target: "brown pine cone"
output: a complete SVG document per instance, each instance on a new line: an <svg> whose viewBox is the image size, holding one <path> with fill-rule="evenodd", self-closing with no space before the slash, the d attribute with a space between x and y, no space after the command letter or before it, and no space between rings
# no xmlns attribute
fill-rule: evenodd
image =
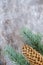
<svg viewBox="0 0 43 65"><path fill-rule="evenodd" d="M24 45L22 49L22 52L27 60L29 61L31 65L43 65L43 56L31 47L27 45Z"/></svg>

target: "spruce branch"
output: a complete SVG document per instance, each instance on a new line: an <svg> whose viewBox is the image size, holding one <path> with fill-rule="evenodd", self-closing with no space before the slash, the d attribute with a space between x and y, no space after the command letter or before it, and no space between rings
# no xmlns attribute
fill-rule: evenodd
<svg viewBox="0 0 43 65"><path fill-rule="evenodd" d="M31 46L35 49L42 54L43 54L43 44L41 43L42 37L43 36L39 33L36 33L36 34L32 32L32 31L27 28L23 27L25 28L21 29L21 35L26 44L30 45Z"/></svg>
<svg viewBox="0 0 43 65"><path fill-rule="evenodd" d="M7 45L5 48L5 51L9 57L12 61L16 62L16 65L31 65L26 61L28 60L25 60L24 56L21 54L15 51L12 47Z"/></svg>

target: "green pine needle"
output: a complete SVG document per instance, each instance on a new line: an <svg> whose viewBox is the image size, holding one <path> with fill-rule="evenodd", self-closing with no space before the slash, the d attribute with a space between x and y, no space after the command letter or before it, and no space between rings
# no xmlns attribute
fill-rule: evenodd
<svg viewBox="0 0 43 65"><path fill-rule="evenodd" d="M7 45L5 49L5 51L9 57L12 61L16 62L17 65L31 65L26 61L28 60L25 60L24 56L21 54L15 51L12 47Z"/></svg>
<svg viewBox="0 0 43 65"><path fill-rule="evenodd" d="M36 34L32 32L32 31L27 28L26 29L25 27L21 29L21 35L26 44L30 45L31 46L35 49L42 54L43 54L43 44L41 43L42 37L43 36L39 33L36 33Z"/></svg>

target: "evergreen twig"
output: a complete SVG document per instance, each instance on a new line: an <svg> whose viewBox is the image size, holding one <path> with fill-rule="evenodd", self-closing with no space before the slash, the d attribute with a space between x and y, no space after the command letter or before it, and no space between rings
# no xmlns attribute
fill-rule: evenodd
<svg viewBox="0 0 43 65"><path fill-rule="evenodd" d="M31 46L35 49L42 54L43 54L43 44L41 43L42 37L43 36L39 33L36 33L36 34L32 32L32 31L27 28L23 28L21 31L22 38L24 39L25 43Z"/></svg>
<svg viewBox="0 0 43 65"><path fill-rule="evenodd" d="M9 57L12 61L16 62L16 65L31 65L26 61L28 60L25 60L24 56L21 54L17 52L10 46L6 46L5 51Z"/></svg>

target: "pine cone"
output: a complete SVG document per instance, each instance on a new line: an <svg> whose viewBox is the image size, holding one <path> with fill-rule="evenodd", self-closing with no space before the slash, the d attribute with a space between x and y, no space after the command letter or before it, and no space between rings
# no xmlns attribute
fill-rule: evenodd
<svg viewBox="0 0 43 65"><path fill-rule="evenodd" d="M31 47L27 45L24 45L22 49L22 52L27 60L29 61L31 65L43 65L43 56L34 49Z"/></svg>

